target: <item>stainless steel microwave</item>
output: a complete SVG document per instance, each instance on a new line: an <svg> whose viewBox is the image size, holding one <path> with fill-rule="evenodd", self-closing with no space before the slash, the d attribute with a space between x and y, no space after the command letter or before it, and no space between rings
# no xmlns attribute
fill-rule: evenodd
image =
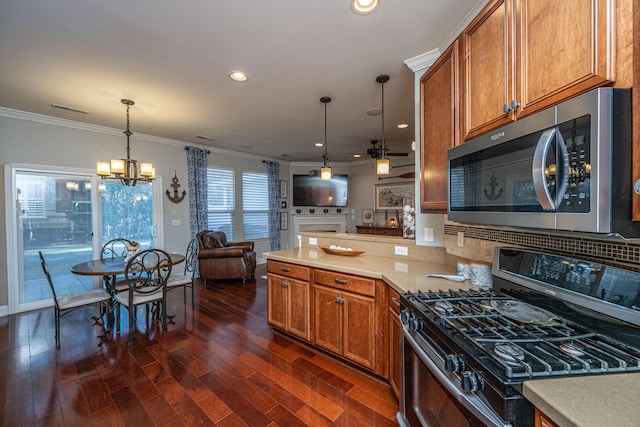
<svg viewBox="0 0 640 427"><path fill-rule="evenodd" d="M448 151L448 218L459 222L602 233L618 233L626 237L640 236L640 224L630 221L632 189L631 164L632 133L631 118L631 89L599 88L527 117L497 130L473 139Z"/></svg>

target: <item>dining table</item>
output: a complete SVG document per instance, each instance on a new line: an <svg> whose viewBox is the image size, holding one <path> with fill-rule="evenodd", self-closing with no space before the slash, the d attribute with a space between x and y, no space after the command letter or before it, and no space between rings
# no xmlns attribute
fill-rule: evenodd
<svg viewBox="0 0 640 427"><path fill-rule="evenodd" d="M107 291L112 295L115 291L115 284L114 280L117 275L124 275L126 267L125 256L100 259L96 259L79 263L72 266L71 268L71 272L79 275L102 276ZM184 254L170 253L171 261L172 265L181 264L185 259Z"/></svg>
<svg viewBox="0 0 640 427"><path fill-rule="evenodd" d="M110 295L115 295L116 291L116 279L118 275L124 275L126 269L127 263L124 256L112 257L101 259L94 259L76 264L71 267L71 272L75 274L86 276L102 276L105 288ZM185 259L184 254L174 253L169 253L172 265L176 265L182 263ZM108 310L108 321L109 325L113 325L113 309Z"/></svg>

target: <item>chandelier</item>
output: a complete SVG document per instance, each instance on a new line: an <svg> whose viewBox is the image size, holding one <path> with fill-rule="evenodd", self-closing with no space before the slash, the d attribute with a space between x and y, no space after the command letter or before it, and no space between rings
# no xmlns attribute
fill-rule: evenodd
<svg viewBox="0 0 640 427"><path fill-rule="evenodd" d="M381 75L376 78L376 82L381 84L382 100L381 108L382 112L382 134L380 156L376 163L376 167L377 175L388 175L390 170L390 162L388 158L386 158L386 153L384 133L384 83L389 81L389 75Z"/></svg>
<svg viewBox="0 0 640 427"><path fill-rule="evenodd" d="M126 159L113 159L109 162L97 162L97 175L104 180L119 180L123 185L134 186L139 182L151 183L155 178L155 169L151 163L141 163L139 174L136 160L130 158L130 137L132 133L130 130L129 107L135 104L132 100L122 99L121 102L126 105L126 114L127 118L126 125L126 131L122 132L126 135L127 141L127 152Z"/></svg>
<svg viewBox="0 0 640 427"><path fill-rule="evenodd" d="M323 166L321 169L321 175L320 173L321 180L331 180L332 176L332 169L328 164L327 133L327 103L332 101L330 97L323 97L319 100L324 104L324 122L325 132L324 145Z"/></svg>

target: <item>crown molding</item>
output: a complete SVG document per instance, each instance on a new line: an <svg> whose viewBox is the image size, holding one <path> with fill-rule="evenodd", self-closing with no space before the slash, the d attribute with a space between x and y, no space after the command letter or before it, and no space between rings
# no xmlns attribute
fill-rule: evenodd
<svg viewBox="0 0 640 427"><path fill-rule="evenodd" d="M478 0L474 6L441 44L438 48L432 50L404 61L408 68L412 70L415 73L427 69L438 59L442 52L446 50L487 4L490 0Z"/></svg>
<svg viewBox="0 0 640 427"><path fill-rule="evenodd" d="M122 136L122 130L93 124L84 123L66 119L6 108L0 106L0 117L4 117L34 122L48 125L64 127L84 131L116 136ZM135 140L181 147L192 146L208 150L213 153L262 161L266 156L262 156L229 150L196 143L155 136L142 133L134 133L131 140ZM290 162L268 157L267 160L272 160L288 164Z"/></svg>
<svg viewBox="0 0 640 427"><path fill-rule="evenodd" d="M438 58L441 54L441 52L438 48L430 51L408 59L404 61L404 62L411 71L415 73L420 71L431 66Z"/></svg>

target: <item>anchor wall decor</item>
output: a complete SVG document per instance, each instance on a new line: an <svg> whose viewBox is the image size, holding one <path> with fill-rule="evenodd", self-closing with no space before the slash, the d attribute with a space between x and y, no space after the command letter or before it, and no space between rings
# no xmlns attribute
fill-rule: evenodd
<svg viewBox="0 0 640 427"><path fill-rule="evenodd" d="M492 171L492 177L491 175L489 186L491 187L491 191L489 194L486 189L483 190L485 197L490 200L493 201L497 199L501 196L503 192L503 188L500 188L496 194L496 188L498 185L498 180L497 180Z"/></svg>
<svg viewBox="0 0 640 427"><path fill-rule="evenodd" d="M166 194L169 200L174 203L179 203L184 199L186 195L186 191L183 190L182 195L178 195L178 188L181 186L177 177L177 171L174 171L174 177L172 178L172 182L171 187L173 187L173 197L168 189L165 194Z"/></svg>

